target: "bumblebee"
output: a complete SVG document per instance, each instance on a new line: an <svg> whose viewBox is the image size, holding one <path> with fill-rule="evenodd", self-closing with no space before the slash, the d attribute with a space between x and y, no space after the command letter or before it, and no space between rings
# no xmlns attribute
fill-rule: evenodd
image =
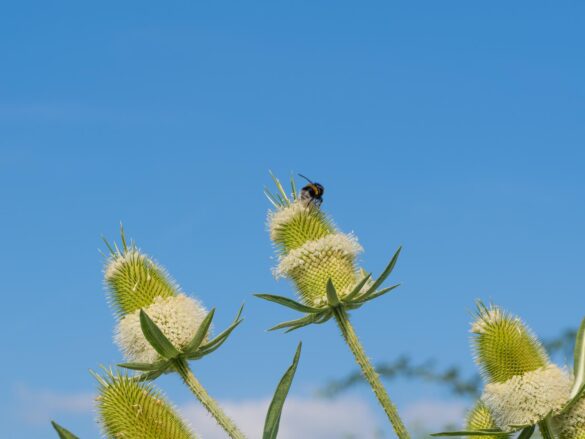
<svg viewBox="0 0 585 439"><path fill-rule="evenodd" d="M303 178L309 182L309 183L301 189L300 194L300 200L306 203L307 206L312 204L318 208L320 207L323 201L324 187L320 184L312 181L303 175L299 174L299 176Z"/></svg>

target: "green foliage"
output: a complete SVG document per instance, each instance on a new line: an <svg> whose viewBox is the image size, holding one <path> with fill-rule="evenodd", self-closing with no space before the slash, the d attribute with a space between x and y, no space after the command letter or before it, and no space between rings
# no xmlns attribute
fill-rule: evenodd
<svg viewBox="0 0 585 439"><path fill-rule="evenodd" d="M191 439L196 438L175 411L154 387L149 384L135 380L124 375L116 375L109 373L104 377L97 378L100 385L97 405L99 421L106 436L113 439L123 438L128 439Z"/></svg>
<svg viewBox="0 0 585 439"><path fill-rule="evenodd" d="M515 376L541 368L548 364L548 357L541 343L532 333L519 318L507 314L497 307L493 306L489 308L478 302L477 318L472 327L472 332L476 335L473 339L473 344L476 360L483 374L486 381L502 383Z"/></svg>
<svg viewBox="0 0 585 439"><path fill-rule="evenodd" d="M55 422L56 421L51 421L51 423L53 427L56 431L60 439L79 439L79 438L69 431Z"/></svg>
<svg viewBox="0 0 585 439"><path fill-rule="evenodd" d="M292 363L281 379L277 387L266 416L263 434L263 439L276 439L278 433L282 410L296 371L301 351L302 343L299 343Z"/></svg>

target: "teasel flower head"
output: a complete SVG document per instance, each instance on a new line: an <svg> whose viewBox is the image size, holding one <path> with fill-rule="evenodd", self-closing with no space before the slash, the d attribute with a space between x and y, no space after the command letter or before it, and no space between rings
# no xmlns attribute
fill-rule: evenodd
<svg viewBox="0 0 585 439"><path fill-rule="evenodd" d="M466 423L466 430L471 431L493 429L498 428L489 410L483 402L478 401L471 411L468 413ZM494 439L498 436L483 436L489 439Z"/></svg>
<svg viewBox="0 0 585 439"><path fill-rule="evenodd" d="M558 413L568 400L572 385L572 379L568 373L551 363L541 343L531 331L518 317L510 315L497 306L487 306L479 301L477 315L471 329L473 336L472 342L476 359L486 381L482 401L489 410L498 427L508 431L520 425L533 425L542 421L550 414Z"/></svg>
<svg viewBox="0 0 585 439"><path fill-rule="evenodd" d="M98 421L106 437L114 439L157 439L161 438L172 439L195 439L196 437L180 417L175 410L152 384L142 382L122 374L118 374L108 371L105 377L95 375L99 383L99 395L96 399Z"/></svg>
<svg viewBox="0 0 585 439"><path fill-rule="evenodd" d="M314 203L298 196L293 181L293 192L290 200L284 192L279 196L267 194L275 209L269 212L267 221L271 239L277 251L279 264L273 270L275 277L291 279L304 303L309 306L318 306L327 302L327 282L331 281L340 298L349 293L359 280L356 259L357 255L363 250L354 235L339 232L329 217Z"/></svg>
<svg viewBox="0 0 585 439"><path fill-rule="evenodd" d="M170 342L179 350L187 346L193 338L208 312L199 301L184 294L161 266L132 243L127 242L122 228L121 233L122 247L112 246L106 243L110 251L104 271L104 278L109 298L118 319L114 339L129 362L150 363L158 360L160 356L145 337L141 328L140 317L141 310L145 312L159 328ZM202 341L208 341L208 333Z"/></svg>
<svg viewBox="0 0 585 439"><path fill-rule="evenodd" d="M499 307L492 305L488 307L481 302L477 302L477 316L471 327L472 343L476 361L480 368L486 383L503 383L513 377L545 367L549 364L549 359L540 341L535 337L530 329L517 317L508 314Z"/></svg>

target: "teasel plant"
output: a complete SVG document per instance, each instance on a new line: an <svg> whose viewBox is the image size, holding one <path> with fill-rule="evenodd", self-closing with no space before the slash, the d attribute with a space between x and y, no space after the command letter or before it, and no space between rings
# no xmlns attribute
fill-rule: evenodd
<svg viewBox="0 0 585 439"><path fill-rule="evenodd" d="M382 273L377 279L356 266L356 257L363 250L354 235L340 232L327 214L323 212L315 201L298 191L294 180L291 176L291 194L287 194L279 179L270 173L277 189L275 193L265 188L265 194L274 208L268 214L267 226L278 257L278 264L272 271L276 278L289 278L294 284L301 302L286 297L269 294L255 294L260 298L290 308L303 314L300 318L275 325L271 330L281 329L290 332L311 324L321 324L334 319L361 370L389 419L399 439L409 438L409 434L404 425L395 406L366 354L350 321L349 314L365 304L394 290L398 285L380 288L395 267L400 253L400 247Z"/></svg>
<svg viewBox="0 0 585 439"><path fill-rule="evenodd" d="M468 416L466 430L437 433L432 436L480 436L494 438L516 436L521 439L529 439L538 428L543 439L585 439L585 318L577 332L574 351L574 361L572 373L565 367L560 367L552 363L542 343L519 317L510 314L499 307L478 301L476 315L471 327L473 352L485 383L482 396Z"/></svg>

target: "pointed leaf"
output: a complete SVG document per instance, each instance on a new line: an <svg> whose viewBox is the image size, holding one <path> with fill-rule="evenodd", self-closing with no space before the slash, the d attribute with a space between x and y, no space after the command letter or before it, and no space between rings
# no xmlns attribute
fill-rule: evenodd
<svg viewBox="0 0 585 439"><path fill-rule="evenodd" d="M311 324L321 324L329 320L333 316L332 312L324 312L312 320L308 320L304 322L295 325L286 330L285 329L285 333L288 333L301 328L307 326Z"/></svg>
<svg viewBox="0 0 585 439"><path fill-rule="evenodd" d="M66 429L55 422L51 420L51 423L53 427L56 431L59 436L60 439L79 439L78 437Z"/></svg>
<svg viewBox="0 0 585 439"><path fill-rule="evenodd" d="M304 326L311 323L315 322L318 318L319 314L310 314L306 316L295 320L293 320L284 322L277 325L269 329L269 331L273 331L279 329L291 327L300 324Z"/></svg>
<svg viewBox="0 0 585 439"><path fill-rule="evenodd" d="M168 361L162 360L163 361L158 361L154 363L121 363L117 366L124 368L132 370L141 371L156 371L162 368L164 368Z"/></svg>
<svg viewBox="0 0 585 439"><path fill-rule="evenodd" d="M585 319L583 319L577 333L574 351L574 374L575 378L573 387L570 396L574 397L585 383Z"/></svg>
<svg viewBox="0 0 585 439"><path fill-rule="evenodd" d="M145 337L151 345L163 358L170 359L174 358L180 354L180 353L172 344L159 328L141 308L140 313L140 321L142 330Z"/></svg>
<svg viewBox="0 0 585 439"><path fill-rule="evenodd" d="M365 276L358 282L354 288L349 294L342 298L343 302L348 302L352 300L361 290L367 282L371 277L371 274L368 274Z"/></svg>
<svg viewBox="0 0 585 439"><path fill-rule="evenodd" d="M338 306L340 303L338 295L336 290L331 280L332 279L329 279L326 286L328 302L329 306L334 307Z"/></svg>
<svg viewBox="0 0 585 439"><path fill-rule="evenodd" d="M388 265L379 277L365 294L370 294L376 290L386 279L390 275L394 268L398 259L400 253L402 249L400 246L394 255Z"/></svg>
<svg viewBox="0 0 585 439"><path fill-rule="evenodd" d="M281 379L277 387L267 413L263 435L263 439L276 439L278 432L281 415L285 400L287 396L293 379L295 374L301 351L302 343L299 343L292 363Z"/></svg>
<svg viewBox="0 0 585 439"><path fill-rule="evenodd" d="M363 303L377 298L391 291L400 286L400 284L397 284L390 287L385 288L376 292L373 292L368 295L369 294L364 294L364 295L357 298L355 302Z"/></svg>
<svg viewBox="0 0 585 439"><path fill-rule="evenodd" d="M310 307L295 301L289 298L281 296L266 294L255 294L255 296L265 300L270 301L301 312L310 313L315 313L323 311L323 309Z"/></svg>
<svg viewBox="0 0 585 439"><path fill-rule="evenodd" d="M213 308L206 316L200 325L196 333L193 338L184 350L187 355L197 350L200 346L208 332L215 312L215 308Z"/></svg>
<svg viewBox="0 0 585 439"><path fill-rule="evenodd" d="M518 437L518 439L529 439L533 434L535 430L536 425L532 425L532 426L525 428L522 432Z"/></svg>
<svg viewBox="0 0 585 439"><path fill-rule="evenodd" d="M243 319L241 317L244 305L242 305L239 310L232 324L216 337L210 341L200 346L197 350L187 353L187 358L192 359L198 359L214 351L220 347L227 339L231 333L238 325L242 323Z"/></svg>

